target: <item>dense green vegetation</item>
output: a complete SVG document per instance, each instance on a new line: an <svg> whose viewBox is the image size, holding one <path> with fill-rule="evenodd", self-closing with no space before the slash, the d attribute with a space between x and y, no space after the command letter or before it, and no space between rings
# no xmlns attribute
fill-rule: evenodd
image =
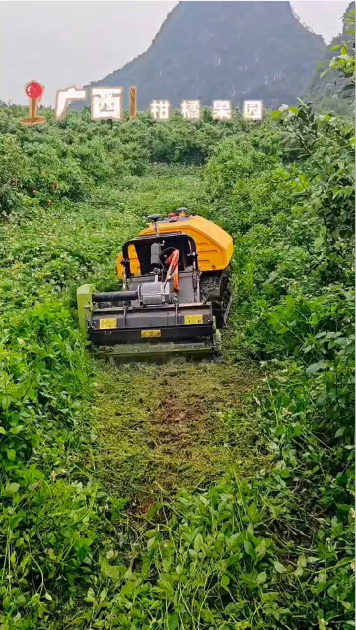
<svg viewBox="0 0 356 630"><path fill-rule="evenodd" d="M0 627L4 630L84 628L191 629L342 628L351 630L353 623L353 478L353 247L354 225L353 132L350 120L318 114L301 101L298 108L272 115L263 124L248 126L238 116L230 123L213 123L207 111L202 122L190 124L176 116L167 124L153 124L147 115L118 124L91 123L87 112L69 115L61 124L54 124L50 110L46 126L31 129L20 126L21 108L0 107L0 267L1 344L0 379L0 476L1 488L0 539ZM235 301L221 365L155 368L104 368L92 360L76 327L75 286L89 279L102 289L115 286L114 261L122 242L144 224L145 215L154 210L165 212L182 205L221 224L235 237L234 277ZM179 416L179 426L167 426L165 408Z"/></svg>

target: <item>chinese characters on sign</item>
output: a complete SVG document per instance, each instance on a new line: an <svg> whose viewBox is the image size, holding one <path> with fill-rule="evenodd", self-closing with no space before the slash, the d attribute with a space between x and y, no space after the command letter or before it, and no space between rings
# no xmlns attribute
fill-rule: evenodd
<svg viewBox="0 0 356 630"><path fill-rule="evenodd" d="M201 110L200 101L196 100L183 100L181 103L181 112L182 116L188 120L199 120L201 116Z"/></svg>
<svg viewBox="0 0 356 630"><path fill-rule="evenodd" d="M65 114L67 110L69 104L74 100L85 100L87 96L87 92L84 90L79 90L73 86L63 90L59 90L57 91L55 112L56 120L61 120Z"/></svg>
<svg viewBox="0 0 356 630"><path fill-rule="evenodd" d="M263 102L259 100L249 101L244 101L243 108L243 116L246 120L250 120L255 121L262 120L263 114Z"/></svg>
<svg viewBox="0 0 356 630"><path fill-rule="evenodd" d="M231 120L232 116L232 110L231 101L227 100L213 100L213 120L227 121Z"/></svg>
<svg viewBox="0 0 356 630"><path fill-rule="evenodd" d="M165 100L153 100L150 107L151 114L154 120L159 121L165 121L169 119L170 113L170 105L169 101Z"/></svg>
<svg viewBox="0 0 356 630"><path fill-rule="evenodd" d="M123 99L124 87L92 87L91 92L91 118L95 121L105 120L120 121L123 117ZM84 101L89 97L86 90L72 86L56 92L55 117L57 121L62 120L66 113L69 105L74 101ZM37 106L41 99L44 89L38 82L32 81L25 86L26 93L30 100L30 116L22 120L23 124L30 125L46 123L44 118L37 116ZM215 121L232 121L233 109L231 100L212 100L212 116ZM180 105L181 116L190 121L199 121L202 114L202 108L199 100L183 100ZM169 120L171 107L169 100L153 100L150 105L150 110L153 120L160 122ZM259 121L263 119L263 103L259 100L244 101L243 108L243 116L246 120ZM129 119L134 119L137 114L137 87L129 87Z"/></svg>
<svg viewBox="0 0 356 630"><path fill-rule="evenodd" d="M109 88L101 87L99 88L93 88L91 96L91 116L92 120L121 120L123 111L122 101L123 89L119 87Z"/></svg>
<svg viewBox="0 0 356 630"><path fill-rule="evenodd" d="M119 87L98 87L92 88L91 95L91 116L92 120L121 120L123 113L123 88ZM73 101L79 101L86 100L88 93L73 86L63 90L57 90L55 113L56 120L61 120L64 116L67 110L69 104ZM136 116L136 88L130 88L130 117L133 118Z"/></svg>

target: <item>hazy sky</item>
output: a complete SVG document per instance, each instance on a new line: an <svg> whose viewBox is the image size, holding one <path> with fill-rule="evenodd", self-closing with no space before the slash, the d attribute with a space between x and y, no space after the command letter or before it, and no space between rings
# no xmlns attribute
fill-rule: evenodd
<svg viewBox="0 0 356 630"><path fill-rule="evenodd" d="M73 85L79 86L102 78L142 52L147 48L167 15L177 2L173 1L62 1L47 2L31 1L0 1L0 100L27 103L27 98L24 93L24 84L34 78L46 86L42 103L54 106L55 90ZM327 42L341 30L341 18L348 4L348 0L305 0L291 2L293 8L303 22L309 25L317 33L322 34Z"/></svg>

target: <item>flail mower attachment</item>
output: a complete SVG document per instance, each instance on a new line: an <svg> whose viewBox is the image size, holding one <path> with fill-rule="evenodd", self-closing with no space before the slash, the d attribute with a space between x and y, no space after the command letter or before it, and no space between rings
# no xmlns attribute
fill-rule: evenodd
<svg viewBox="0 0 356 630"><path fill-rule="evenodd" d="M220 331L216 330L211 304L201 303L179 305L178 302L170 304L166 303L164 307L150 306L132 306L131 302L138 302L137 295L133 296L131 292L95 293L93 285L83 285L77 291L79 323L81 329L93 344L94 351L98 356L121 360L167 359L171 357L188 357L203 358L218 354L220 350ZM130 305L123 304L131 299ZM123 306L117 306L120 301Z"/></svg>

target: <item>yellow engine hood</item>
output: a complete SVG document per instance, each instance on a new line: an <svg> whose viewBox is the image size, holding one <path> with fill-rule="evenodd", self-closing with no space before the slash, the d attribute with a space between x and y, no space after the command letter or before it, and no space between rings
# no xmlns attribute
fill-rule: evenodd
<svg viewBox="0 0 356 630"><path fill-rule="evenodd" d="M169 219L158 222L159 230L160 234L172 234L183 233L187 234L193 238L195 242L198 255L198 264L200 272L205 272L223 270L229 265L233 252L233 241L231 236L220 227L205 218L198 216L183 216L173 223ZM133 244L129 248L130 265L133 275L140 275L140 270L139 263ZM155 231L153 227L148 227L139 233L139 236L147 236L154 235ZM120 263L122 259L122 253L117 260L117 270L119 278L122 279L122 266Z"/></svg>

